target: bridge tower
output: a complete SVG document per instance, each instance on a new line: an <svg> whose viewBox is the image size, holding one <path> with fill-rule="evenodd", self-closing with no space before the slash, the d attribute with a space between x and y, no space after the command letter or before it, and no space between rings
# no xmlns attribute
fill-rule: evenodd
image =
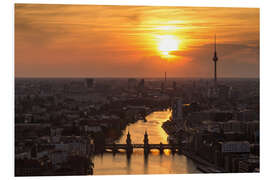
<svg viewBox="0 0 270 180"><path fill-rule="evenodd" d="M149 153L150 148L149 147L149 143L147 131L145 131L144 138L144 153L147 154Z"/></svg>
<svg viewBox="0 0 270 180"><path fill-rule="evenodd" d="M133 142L131 140L130 133L128 132L126 140L126 153L129 154L133 152L133 147L131 142Z"/></svg>
<svg viewBox="0 0 270 180"><path fill-rule="evenodd" d="M129 131L128 132L126 140L126 144L129 145L131 144L131 137Z"/></svg>

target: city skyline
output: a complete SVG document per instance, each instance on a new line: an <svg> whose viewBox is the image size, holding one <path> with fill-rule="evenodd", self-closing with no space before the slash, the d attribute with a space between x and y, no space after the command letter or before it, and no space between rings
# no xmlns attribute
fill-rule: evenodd
<svg viewBox="0 0 270 180"><path fill-rule="evenodd" d="M68 5L48 4L15 4L14 35L15 44L14 113L14 176L124 175L157 174L229 173L260 173L260 102L259 51L260 33L258 8L173 7L142 6Z"/></svg>
<svg viewBox="0 0 270 180"><path fill-rule="evenodd" d="M214 36L217 35L217 49L219 60L217 66L219 78L228 77L259 78L259 9L253 8L212 8L190 7L161 7L139 6L115 6L63 5L15 4L15 77L146 77L162 77L166 70L168 77L194 77L213 78L213 70Z"/></svg>

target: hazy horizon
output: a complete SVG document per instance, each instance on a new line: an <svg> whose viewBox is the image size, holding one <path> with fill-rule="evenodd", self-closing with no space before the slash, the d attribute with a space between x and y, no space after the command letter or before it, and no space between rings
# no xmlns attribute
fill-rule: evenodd
<svg viewBox="0 0 270 180"><path fill-rule="evenodd" d="M41 79L47 79L45 78L52 79L70 79L68 78L80 79L87 78L102 79L110 78L115 79L120 79L135 78L143 78L148 79L152 78L157 79L164 79L164 75L162 78L161 76L157 77L91 77L93 76L79 77L80 76L76 77L33 77L35 76L31 77L30 76L28 77L15 77L15 79L18 78L22 78L28 79L26 78ZM211 77L165 77L168 79L200 79L214 79ZM259 77L220 77L217 79L259 79Z"/></svg>

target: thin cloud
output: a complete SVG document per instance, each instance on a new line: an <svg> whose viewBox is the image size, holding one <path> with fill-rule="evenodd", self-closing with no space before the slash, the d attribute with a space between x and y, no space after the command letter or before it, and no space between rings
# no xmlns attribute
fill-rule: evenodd
<svg viewBox="0 0 270 180"><path fill-rule="evenodd" d="M259 9L253 8L220 8L174 7L128 6L108 6L74 5L15 4L15 70L16 76L76 76L91 75L91 71L96 76L130 76L134 75L147 76L159 76L165 67L173 76L210 76L212 71L211 60L213 53L213 35L218 34L218 53L221 65L225 68L221 72L223 76L237 75L242 76L258 76L259 56ZM158 40L154 37L168 34L172 35L180 39L182 43L179 51L169 53L176 56L175 60L170 62L160 56L157 48ZM161 27L176 27L166 30ZM233 65L231 69L228 64Z"/></svg>

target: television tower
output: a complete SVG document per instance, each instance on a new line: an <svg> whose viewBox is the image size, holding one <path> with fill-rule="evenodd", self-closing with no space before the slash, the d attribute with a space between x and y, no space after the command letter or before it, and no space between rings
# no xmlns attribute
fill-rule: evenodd
<svg viewBox="0 0 270 180"><path fill-rule="evenodd" d="M214 62L214 81L216 87L217 81L217 71L216 66L218 59L216 49L216 34L215 37L215 41L214 50L215 48L213 60Z"/></svg>

